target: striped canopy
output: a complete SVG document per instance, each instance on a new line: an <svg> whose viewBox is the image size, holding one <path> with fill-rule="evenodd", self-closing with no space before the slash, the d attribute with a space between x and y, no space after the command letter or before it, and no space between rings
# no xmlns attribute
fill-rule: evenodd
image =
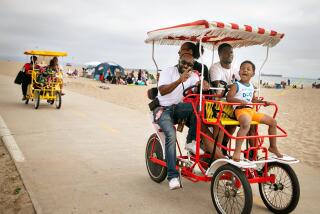
<svg viewBox="0 0 320 214"><path fill-rule="evenodd" d="M200 20L193 22L159 29L148 32L148 38L144 41L147 43L153 43L163 45L180 45L187 41L195 42L199 42L201 38L204 46L208 48L218 47L221 43L227 43L234 47L243 47L255 45L259 45L272 47L276 45L285 35L272 30L268 30L259 27L257 28L247 25L240 25L233 23L211 22L204 20Z"/></svg>

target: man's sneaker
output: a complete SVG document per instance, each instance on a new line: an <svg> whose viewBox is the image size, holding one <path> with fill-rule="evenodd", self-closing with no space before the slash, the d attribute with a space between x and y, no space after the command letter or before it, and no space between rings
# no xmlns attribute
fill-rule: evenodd
<svg viewBox="0 0 320 214"><path fill-rule="evenodd" d="M170 190L178 189L181 188L180 181L178 177L174 177L176 178L172 178L169 182L169 186Z"/></svg>
<svg viewBox="0 0 320 214"><path fill-rule="evenodd" d="M193 139L191 143L186 143L185 148L185 150L192 152L194 154L196 154L196 141L194 140ZM203 155L204 153L204 152L200 147L200 155Z"/></svg>

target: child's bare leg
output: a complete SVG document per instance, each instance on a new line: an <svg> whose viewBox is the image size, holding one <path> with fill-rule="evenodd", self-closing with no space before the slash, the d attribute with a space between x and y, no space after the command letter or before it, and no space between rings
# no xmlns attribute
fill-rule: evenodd
<svg viewBox="0 0 320 214"><path fill-rule="evenodd" d="M238 120L240 123L240 128L237 134L237 137L241 137L246 136L250 129L251 118L249 115L243 114L238 118ZM238 139L240 140L236 140L236 144L232 159L235 161L240 161L241 149L242 144L244 139Z"/></svg>
<svg viewBox="0 0 320 214"><path fill-rule="evenodd" d="M212 136L213 134L213 139L216 139L217 135L218 136L220 128L219 130L219 126L213 126L213 131ZM219 142L219 141L218 140L218 142Z"/></svg>
<svg viewBox="0 0 320 214"><path fill-rule="evenodd" d="M207 152L212 153L214 146L214 142L209 141L206 137L202 136L203 144L204 142L205 149ZM216 147L216 151L214 156L216 159L225 158L221 151L219 147ZM203 132L208 135L211 136L212 134L206 126L202 126L201 128L202 132ZM218 126L214 126L213 135L213 139L215 139L215 138L218 133L219 132L215 130L219 130Z"/></svg>
<svg viewBox="0 0 320 214"><path fill-rule="evenodd" d="M224 132L222 131L223 130L218 127L220 126L214 126L213 129L213 139L217 139L217 142L222 143L223 138L224 136Z"/></svg>
<svg viewBox="0 0 320 214"><path fill-rule="evenodd" d="M222 135L221 133L221 138L218 139L220 140L218 141L222 142L222 145L228 148L226 149L222 149L222 152L225 154L230 154L230 151L228 150L230 145L229 146L230 138L230 137L226 135L224 135L224 133L221 129ZM237 127L238 126L231 125L227 125L224 127L226 132L227 132L231 135L233 135ZM220 135L218 136L220 137Z"/></svg>
<svg viewBox="0 0 320 214"><path fill-rule="evenodd" d="M268 133L270 135L276 135L277 133L277 124L276 120L271 117L267 115L264 115L261 120L260 122L269 126ZM280 152L277 147L276 140L276 139L274 136L273 138L269 138L270 143L269 152L273 153L278 157L280 158L284 156L280 153Z"/></svg>
<svg viewBox="0 0 320 214"><path fill-rule="evenodd" d="M257 125L251 125L250 128L248 136L249 134L249 136L253 136L257 135L256 131ZM256 139L251 138L250 140L249 138L249 143L251 147L257 146L256 145Z"/></svg>
<svg viewBox="0 0 320 214"><path fill-rule="evenodd" d="M224 137L224 133L222 129L219 129L217 142L222 143ZM217 128L218 130L218 127Z"/></svg>

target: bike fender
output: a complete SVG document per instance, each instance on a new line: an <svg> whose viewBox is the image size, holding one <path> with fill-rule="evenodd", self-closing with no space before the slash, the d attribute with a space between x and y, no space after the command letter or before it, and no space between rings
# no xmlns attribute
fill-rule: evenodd
<svg viewBox="0 0 320 214"><path fill-rule="evenodd" d="M231 159L217 159L219 160L215 160L208 169L206 173L206 175L208 175L212 176L217 169L221 166L227 164L231 164L239 168L257 168L257 165L254 163L250 161L246 160L244 160L237 162Z"/></svg>

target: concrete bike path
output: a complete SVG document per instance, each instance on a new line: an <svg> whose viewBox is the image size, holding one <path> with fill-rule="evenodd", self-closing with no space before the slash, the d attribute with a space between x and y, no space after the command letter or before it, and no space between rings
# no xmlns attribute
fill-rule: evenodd
<svg viewBox="0 0 320 214"><path fill-rule="evenodd" d="M62 107L59 111L42 100L38 110L34 109L32 104L26 105L21 102L21 91L19 86L13 84L13 77L0 76L0 113L14 137L25 158L24 162L16 162L19 171L35 205L38 213L196 213L215 213L214 207L211 201L210 184L200 182L195 184L183 179L184 190L169 191L167 181L160 184L151 181L145 168L145 144L152 131L147 115L136 111L75 93L67 91L63 99ZM317 213L317 188L319 191L320 183L318 179L320 174L310 167L300 164L295 167L301 183L301 199L295 213ZM257 191L256 185L253 185L254 193L254 202L253 213L269 213L263 204Z"/></svg>

